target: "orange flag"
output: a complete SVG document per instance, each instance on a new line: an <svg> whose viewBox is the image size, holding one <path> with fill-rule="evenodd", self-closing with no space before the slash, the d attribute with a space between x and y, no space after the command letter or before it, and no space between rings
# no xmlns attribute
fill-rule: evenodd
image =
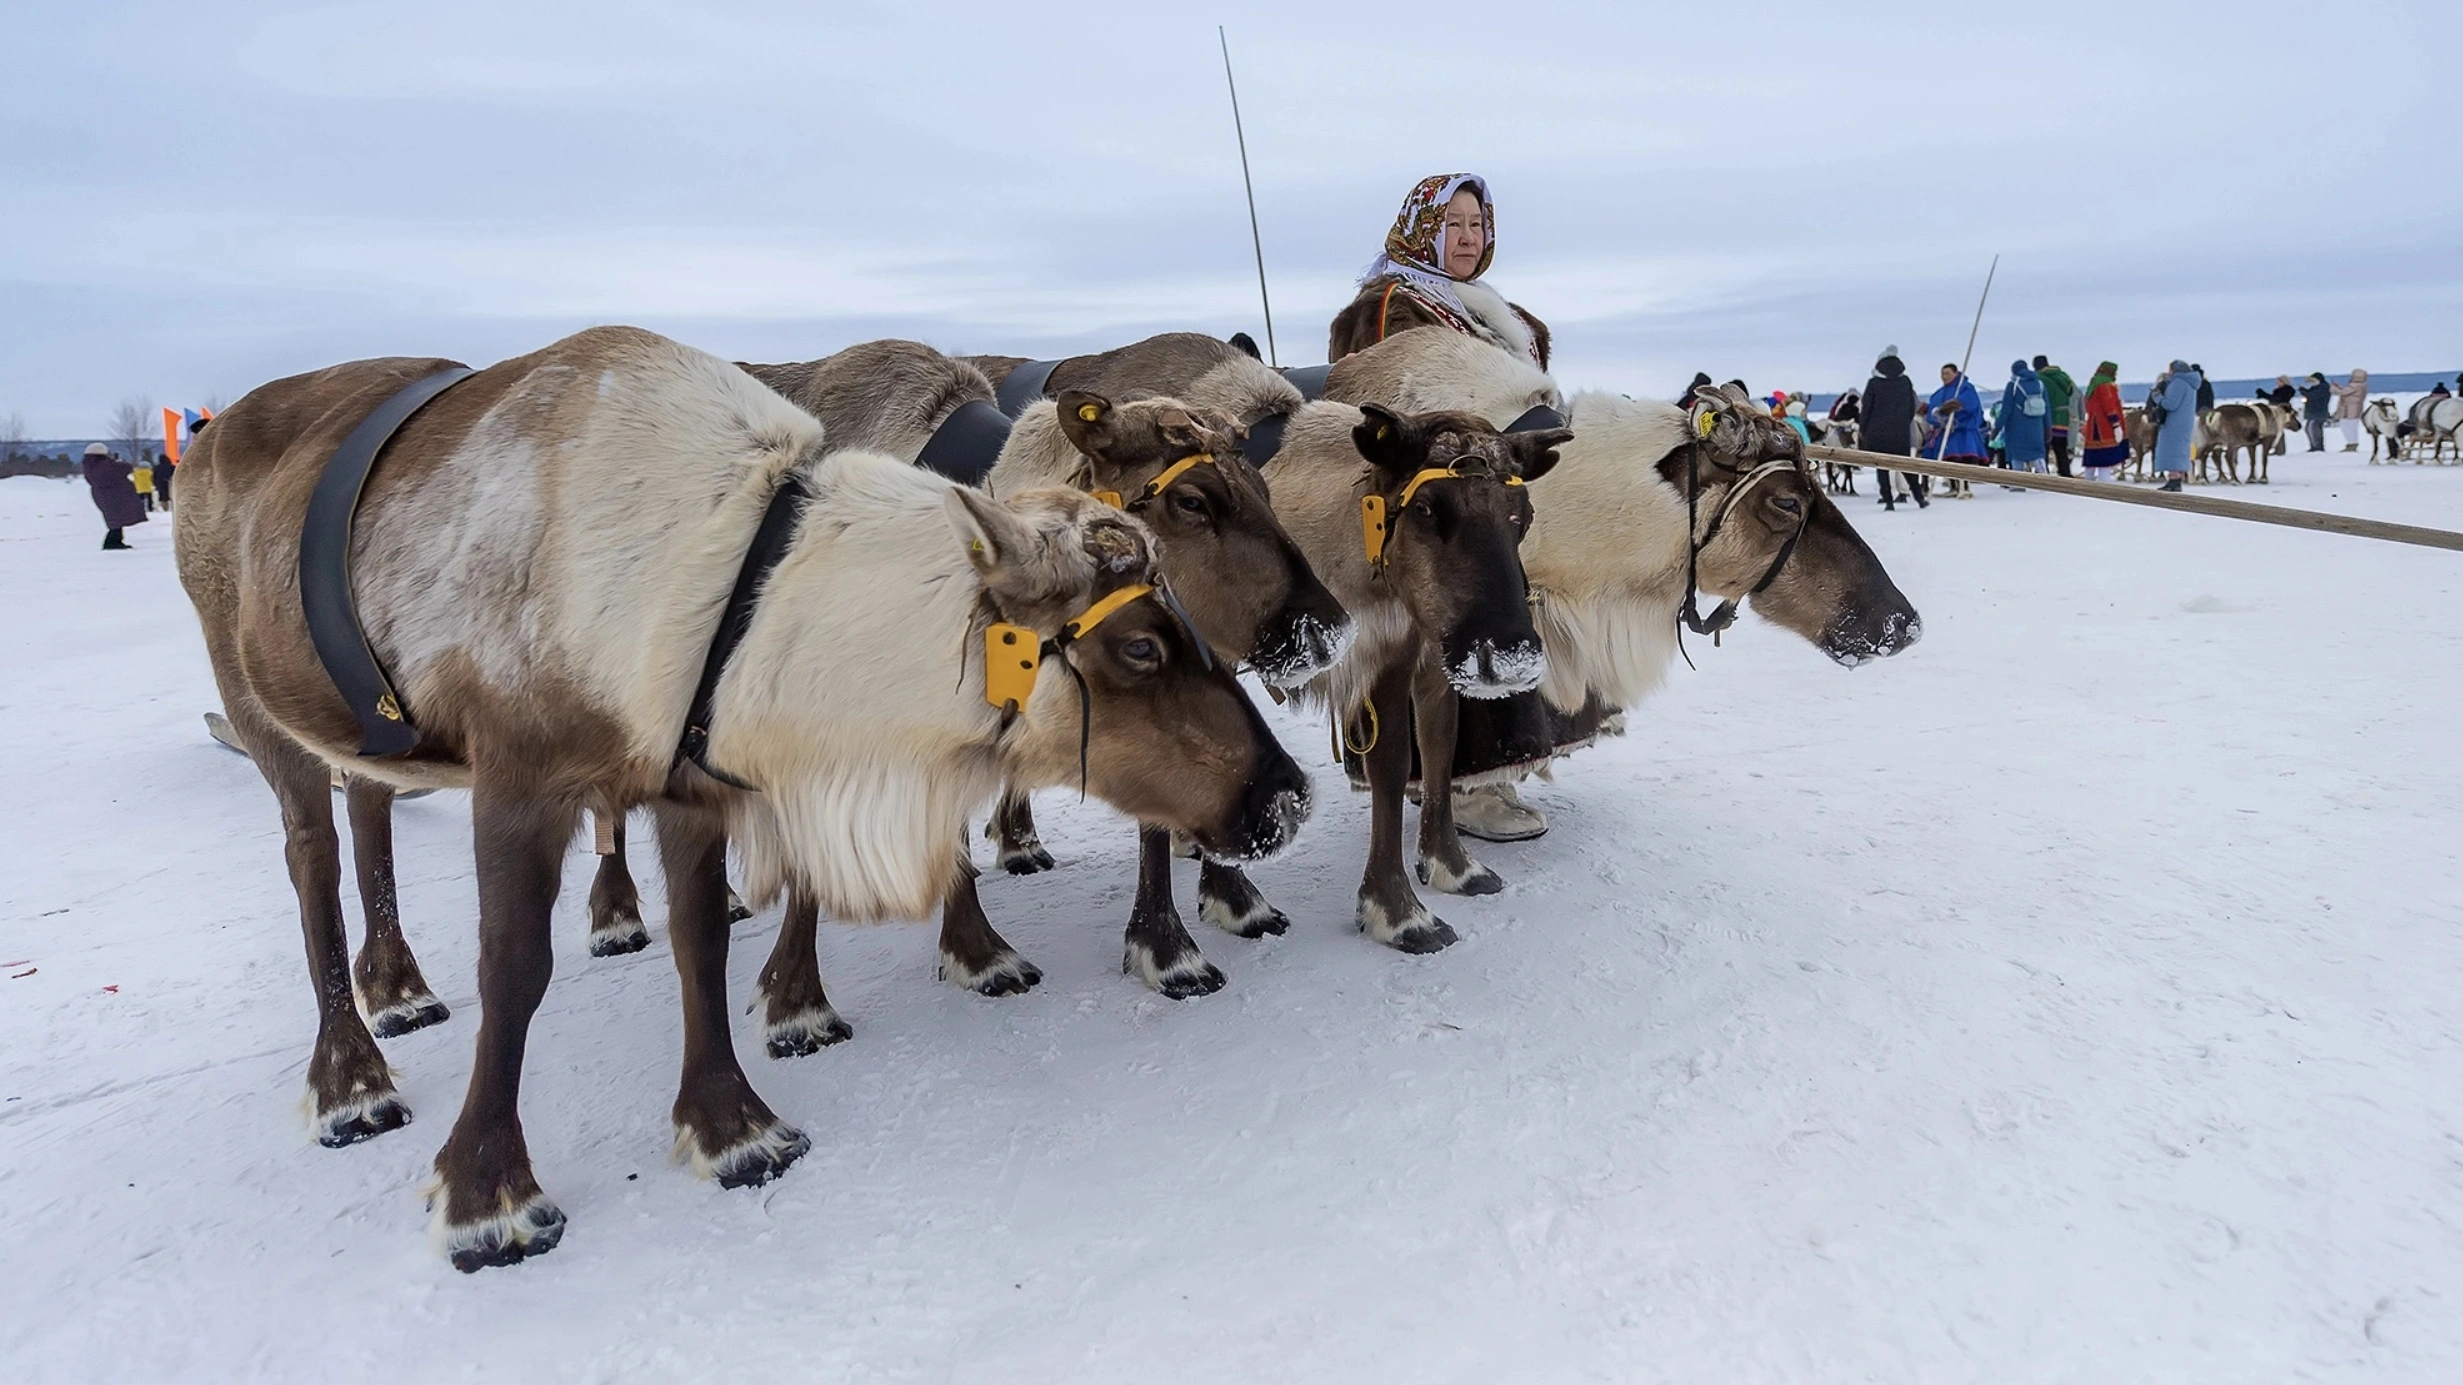
<svg viewBox="0 0 2463 1385"><path fill-rule="evenodd" d="M165 445L164 454L174 465L178 462L180 453L179 436L182 420L181 412L165 406L161 411L163 421Z"/></svg>

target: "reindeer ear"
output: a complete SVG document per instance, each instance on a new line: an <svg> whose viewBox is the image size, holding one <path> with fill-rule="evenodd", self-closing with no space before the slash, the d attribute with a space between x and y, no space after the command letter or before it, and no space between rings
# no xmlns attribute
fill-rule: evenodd
<svg viewBox="0 0 2463 1385"><path fill-rule="evenodd" d="M1535 481L1549 473L1560 461L1557 449L1575 435L1571 429L1553 428L1510 434L1506 435L1507 453L1515 468L1515 473L1526 482Z"/></svg>
<svg viewBox="0 0 2463 1385"><path fill-rule="evenodd" d="M945 512L978 573L989 581L1004 571L1014 571L1027 564L1040 544L1035 530L1020 516L1001 503L968 487L954 485L944 496Z"/></svg>
<svg viewBox="0 0 2463 1385"><path fill-rule="evenodd" d="M1209 450L1205 424L1182 407L1165 407L1155 415L1155 424L1165 444L1179 456Z"/></svg>
<svg viewBox="0 0 2463 1385"><path fill-rule="evenodd" d="M1104 397L1087 391L1063 390L1056 400L1058 419L1065 434L1081 454L1098 459L1104 458L1116 440L1112 403Z"/></svg>
<svg viewBox="0 0 2463 1385"><path fill-rule="evenodd" d="M1392 489L1401 485L1418 470L1425 453L1425 442L1409 420L1379 404L1359 405L1364 420L1353 431L1355 447L1377 472L1380 489Z"/></svg>
<svg viewBox="0 0 2463 1385"><path fill-rule="evenodd" d="M1152 565L1152 555L1142 531L1124 517L1116 517L1108 513L1088 521L1082 533L1081 543L1084 551L1102 572L1116 576L1131 574L1142 576Z"/></svg>

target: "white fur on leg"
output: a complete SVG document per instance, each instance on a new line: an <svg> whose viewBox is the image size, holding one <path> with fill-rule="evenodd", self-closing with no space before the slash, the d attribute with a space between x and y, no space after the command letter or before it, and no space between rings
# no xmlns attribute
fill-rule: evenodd
<svg viewBox="0 0 2463 1385"><path fill-rule="evenodd" d="M980 968L971 967L945 948L940 954L939 976L951 983L987 996L1002 996L1023 993L1042 981L1040 970L1014 951L1006 952L987 966Z"/></svg>
<svg viewBox="0 0 2463 1385"><path fill-rule="evenodd" d="M430 992L423 991L367 1014L367 1022L372 1033L379 1038L397 1037L444 1021L450 1014L448 1007Z"/></svg>
<svg viewBox="0 0 2463 1385"><path fill-rule="evenodd" d="M629 954L646 949L650 942L648 930L634 909L617 912L606 927L593 929L589 938L590 955L603 957Z"/></svg>
<svg viewBox="0 0 2463 1385"><path fill-rule="evenodd" d="M1226 983L1225 975L1192 946L1177 957L1168 967L1161 964L1150 947L1140 940L1130 940L1125 944L1123 970L1135 976L1149 988L1170 998L1182 999L1211 994L1221 990Z"/></svg>
<svg viewBox="0 0 2463 1385"><path fill-rule="evenodd" d="M810 1149L810 1139L794 1127L779 1121L753 1137L732 1144L714 1155L704 1154L698 1134L687 1124L678 1124L676 1154L697 1176L717 1181L724 1188L758 1186L778 1177Z"/></svg>
<svg viewBox="0 0 2463 1385"><path fill-rule="evenodd" d="M468 1274L484 1267L509 1265L556 1248L567 1225L564 1215L544 1193L536 1194L518 1205L507 1204L494 1215L472 1222L456 1224L447 1221L446 1200L439 1182L431 1181L426 1190L431 1213L429 1232L431 1243L459 1270Z"/></svg>
<svg viewBox="0 0 2463 1385"><path fill-rule="evenodd" d="M1360 928L1373 940L1405 952L1418 954L1437 951L1459 940L1455 931L1441 919L1431 914L1414 898L1406 911L1391 915L1383 905L1364 892L1358 902L1357 917Z"/></svg>
<svg viewBox="0 0 2463 1385"><path fill-rule="evenodd" d="M1252 890L1247 906L1236 908L1231 902L1207 893L1201 887L1198 911L1202 921L1235 936L1251 939L1287 931L1289 921L1259 894Z"/></svg>

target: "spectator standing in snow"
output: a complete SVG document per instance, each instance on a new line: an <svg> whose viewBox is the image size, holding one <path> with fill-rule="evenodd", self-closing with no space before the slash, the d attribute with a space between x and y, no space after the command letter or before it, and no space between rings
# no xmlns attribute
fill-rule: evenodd
<svg viewBox="0 0 2463 1385"><path fill-rule="evenodd" d="M2045 389L2047 409L2047 452L2060 476L2071 476L2071 438L2078 392L2075 380L2059 366L2050 364L2044 355L2034 357L2033 366Z"/></svg>
<svg viewBox="0 0 2463 1385"><path fill-rule="evenodd" d="M2308 451L2313 453L2325 451L2325 427L2333 413L2333 388L2320 373L2312 371L2306 378L2300 392L2303 403L2304 429L2309 444Z"/></svg>
<svg viewBox="0 0 2463 1385"><path fill-rule="evenodd" d="M2197 412L2201 417L2214 411L2216 401L2214 387L2207 377L2202 365L2192 363L2189 368L2198 377L2199 383L2196 402Z"/></svg>
<svg viewBox="0 0 2463 1385"><path fill-rule="evenodd" d="M154 494L154 471L150 461L141 455L139 462L133 467L131 479L133 487L139 497L142 508L149 514L155 509Z"/></svg>
<svg viewBox="0 0 2463 1385"><path fill-rule="evenodd" d="M2167 492L2181 492L2188 476L2194 435L2199 416L2196 406L2203 377L2189 362L2175 359L2155 401L2163 412L2155 445L2155 469L2166 477L2160 489Z"/></svg>
<svg viewBox="0 0 2463 1385"><path fill-rule="evenodd" d="M2279 375L2273 388L2265 391L2261 391L2259 397L2274 405L2288 407L2292 402L2296 393L2295 388L2287 375Z"/></svg>
<svg viewBox="0 0 2463 1385"><path fill-rule="evenodd" d="M1928 411L1933 420L1947 431L1940 459L1982 465L1987 456L1982 405L1977 391L1955 364L1945 363L1940 370L1941 386L1928 398Z"/></svg>
<svg viewBox="0 0 2463 1385"><path fill-rule="evenodd" d="M2007 464L2011 469L2039 473L2045 470L2049 421L2049 392L2037 372L2022 360L2013 362L2010 379L2001 397L1998 415L1998 429Z"/></svg>
<svg viewBox="0 0 2463 1385"><path fill-rule="evenodd" d="M2330 387L2337 402L2337 420L2346 444L2344 452L2358 451L2361 422L2368 399L2368 375L2365 370L2356 368L2351 373L2348 383Z"/></svg>
<svg viewBox="0 0 2463 1385"><path fill-rule="evenodd" d="M1895 346L1889 346L1877 360L1860 400L1862 450L1893 456L1907 456L1915 440L1917 404L1915 391ZM1903 487L1921 508L1928 506L1925 477L1902 472ZM1877 470L1881 505L1895 512L1896 504L1889 473Z"/></svg>
<svg viewBox="0 0 2463 1385"><path fill-rule="evenodd" d="M112 454L104 444L97 442L86 446L81 466L93 500L107 528L101 547L105 550L122 550L132 548L124 539L124 528L147 522L147 516L133 485L131 465Z"/></svg>
<svg viewBox="0 0 2463 1385"><path fill-rule="evenodd" d="M2095 369L2079 411L2083 446L2082 461L2087 479L2109 480L2117 467L2129 460L2124 411L2117 385L2117 364L2106 360Z"/></svg>

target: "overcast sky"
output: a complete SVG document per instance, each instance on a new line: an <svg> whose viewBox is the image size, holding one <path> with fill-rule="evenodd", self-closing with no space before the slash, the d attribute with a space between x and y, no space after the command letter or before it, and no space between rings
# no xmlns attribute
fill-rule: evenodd
<svg viewBox="0 0 2463 1385"><path fill-rule="evenodd" d="M734 358L803 360L873 336L915 336L947 349L1065 355L1173 328L1259 331L1247 220L1213 24L1230 24L1285 363L1322 360L1326 325L1418 176L1468 169L1492 180L1501 239L1490 281L1553 325L1562 381L1667 394L1698 368L1792 390L1860 383L1878 347L1898 343L1918 369L1958 356L1990 256L2003 264L1975 357L1996 383L2013 356L2048 351L2079 375L2109 355L2137 380L2177 352L2221 374L2463 367L2463 108L2452 3L1796 4L1177 5L713 3L20 3L10 4L0 146L0 413L21 412L36 436L92 435L125 395L186 404L354 356L435 353L484 364L595 322L637 322Z"/></svg>

